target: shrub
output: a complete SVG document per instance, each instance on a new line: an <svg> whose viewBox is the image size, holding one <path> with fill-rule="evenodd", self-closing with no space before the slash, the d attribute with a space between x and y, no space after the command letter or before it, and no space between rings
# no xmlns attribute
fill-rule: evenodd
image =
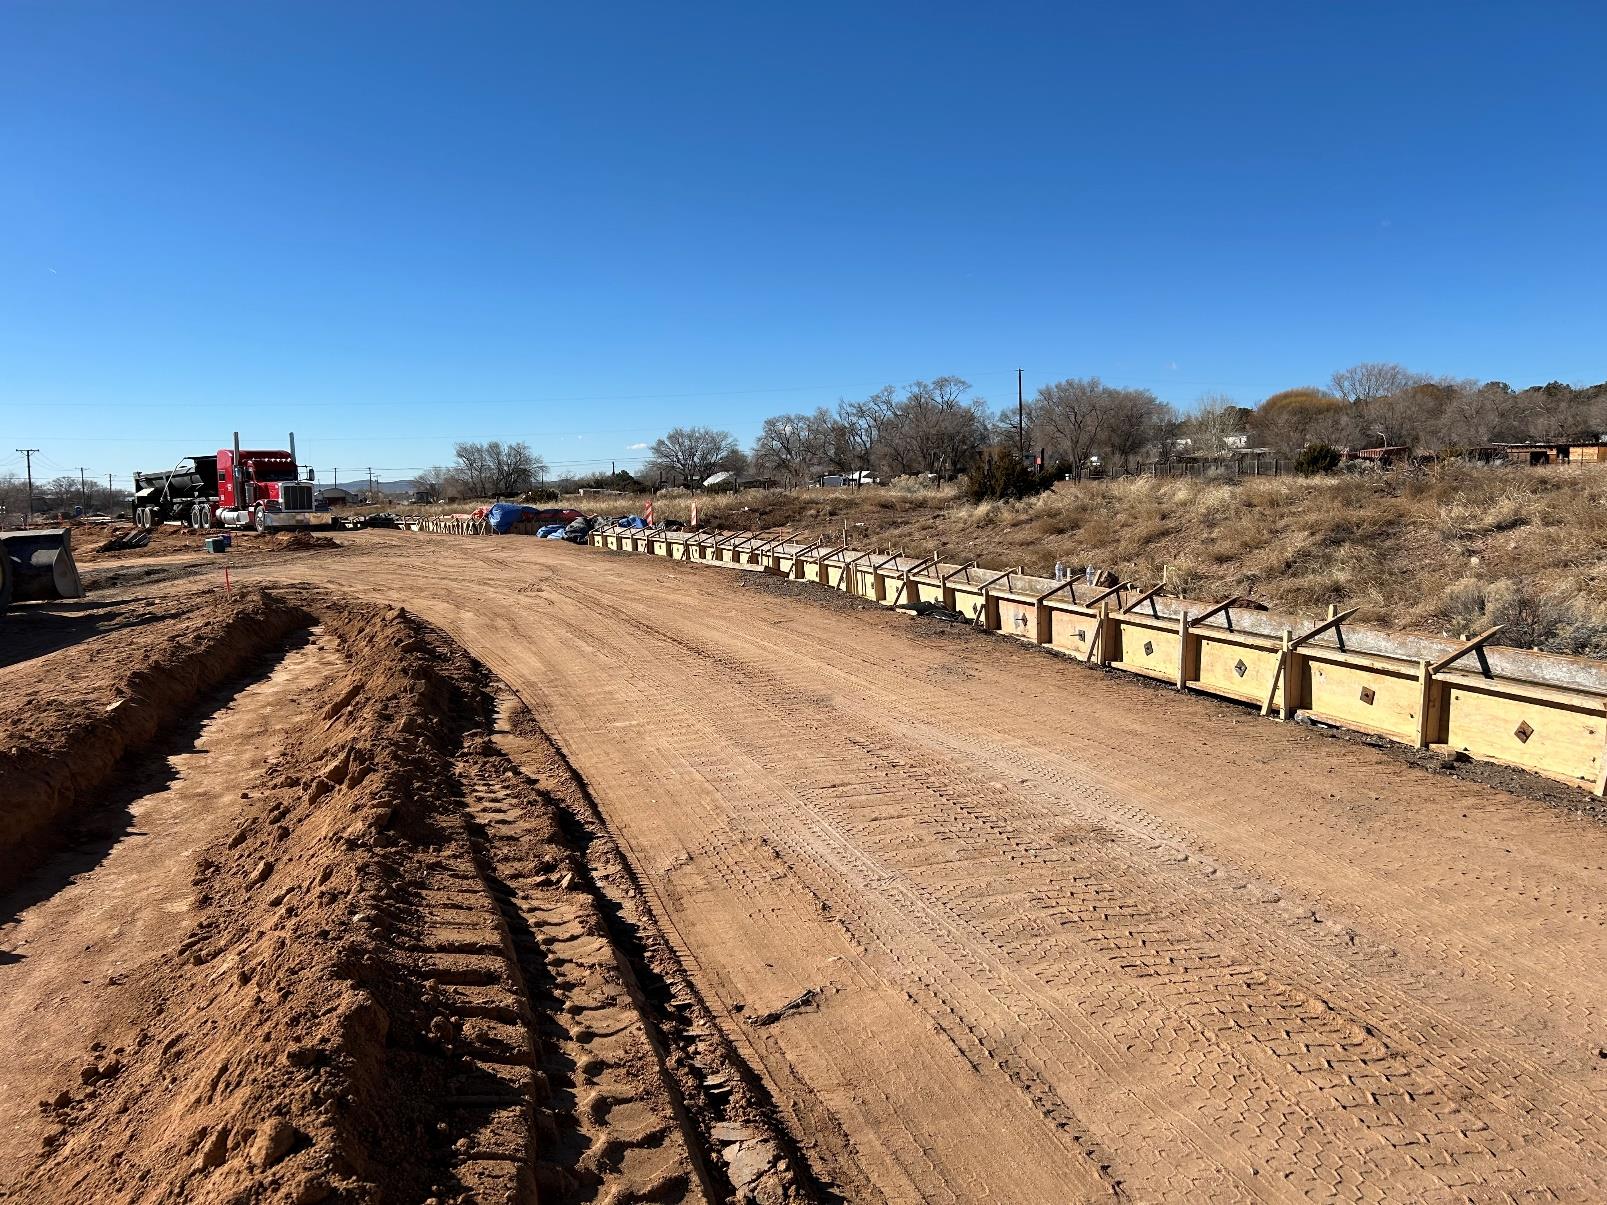
<svg viewBox="0 0 1607 1205"><path fill-rule="evenodd" d="M969 473L967 479L967 492L972 501L1003 500L1016 500L1032 496L1041 492L1051 484L1050 480L1040 477L1022 463L1016 452L1004 447L995 447L986 450Z"/></svg>
<svg viewBox="0 0 1607 1205"><path fill-rule="evenodd" d="M1341 458L1339 451L1326 443L1308 443L1301 451L1295 461L1295 468L1298 473L1309 476L1333 471L1339 466Z"/></svg>

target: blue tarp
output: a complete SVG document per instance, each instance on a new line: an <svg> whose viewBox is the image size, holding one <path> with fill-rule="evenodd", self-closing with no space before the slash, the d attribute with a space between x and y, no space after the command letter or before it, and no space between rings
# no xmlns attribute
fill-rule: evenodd
<svg viewBox="0 0 1607 1205"><path fill-rule="evenodd" d="M639 530L645 530L649 525L647 521L644 517L635 515L627 516L620 520L618 524L620 527Z"/></svg>
<svg viewBox="0 0 1607 1205"><path fill-rule="evenodd" d="M563 523L552 523L540 527L536 533L539 538L551 538L556 537L561 538L567 529L567 525Z"/></svg>
<svg viewBox="0 0 1607 1205"><path fill-rule="evenodd" d="M514 524L520 522L528 508L515 503L498 502L491 507L487 517L491 528L499 534L506 534Z"/></svg>
<svg viewBox="0 0 1607 1205"><path fill-rule="evenodd" d="M487 519L493 531L499 534L507 534L515 524L526 522L541 523L568 522L581 517L579 512L567 509L553 508L539 508L512 502L498 502L493 505L487 514Z"/></svg>

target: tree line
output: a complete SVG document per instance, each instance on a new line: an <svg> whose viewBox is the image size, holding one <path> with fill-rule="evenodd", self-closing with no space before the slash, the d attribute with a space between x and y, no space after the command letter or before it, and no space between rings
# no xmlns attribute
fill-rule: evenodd
<svg viewBox="0 0 1607 1205"><path fill-rule="evenodd" d="M1555 382L1518 390L1502 382L1427 376L1390 363L1364 363L1334 372L1327 385L1283 390L1248 408L1223 395L1205 394L1186 410L1162 400L1152 390L1111 385L1097 377L1069 378L1042 386L1022 405L994 410L959 376L879 389L865 398L766 418L750 451L744 454L728 432L678 427L654 445L647 483L696 484L723 468L792 486L831 475L959 477L976 468L993 448L1049 475L1081 474L1097 463L1112 472L1129 471L1143 463L1215 456L1245 448L1292 459L1313 447L1405 446L1418 451L1453 454L1496 443L1594 440L1607 431L1607 383L1581 388Z"/></svg>
<svg viewBox="0 0 1607 1205"><path fill-rule="evenodd" d="M105 480L85 479L71 475L63 475L49 479L36 478L33 485L33 500L36 513L73 513L81 507L86 514L105 513L127 508L128 490L108 490ZM0 513L22 514L26 509L28 493L26 478L21 474L9 471L0 475Z"/></svg>
<svg viewBox="0 0 1607 1205"><path fill-rule="evenodd" d="M913 475L948 480L970 474L994 455L1045 476L1080 475L1097 464L1109 472L1130 472L1142 464L1257 450L1291 460L1310 450L1390 446L1449 455L1496 443L1594 440L1607 432L1607 383L1580 388L1556 382L1516 390L1505 382L1428 376L1392 363L1368 362L1335 371L1325 386L1303 386L1275 392L1252 407L1209 393L1184 410L1148 390L1111 385L1097 377L1069 378L1041 386L1021 405L994 409L961 377L949 375L878 389L866 397L765 418L751 447L744 449L730 432L704 426L677 426L655 441L641 470L548 480L546 463L524 443L458 443L454 463L420 475L414 486L433 495L452 497L512 497L548 487L563 491L589 486L635 491L671 486L698 486L717 473L793 487L831 475L885 478Z"/></svg>

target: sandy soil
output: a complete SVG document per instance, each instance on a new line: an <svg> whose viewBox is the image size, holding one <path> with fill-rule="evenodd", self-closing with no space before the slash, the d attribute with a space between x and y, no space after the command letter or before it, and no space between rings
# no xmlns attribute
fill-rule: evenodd
<svg viewBox="0 0 1607 1205"><path fill-rule="evenodd" d="M755 591L741 574L542 542L367 533L338 576L359 592L406 601L459 640L515 690L583 778L725 1037L752 1062L815 1169L851 1200L1299 1200L1601 1199L1607 1195L1601 877L1607 834L1598 823L1479 785L1418 773L1387 754L1267 723L1229 706L1147 690L1006 643L873 610L860 613ZM308 559L262 571L319 579L319 562Z"/></svg>
<svg viewBox="0 0 1607 1205"><path fill-rule="evenodd" d="M147 603L148 627L104 648L105 634L12 663L18 688L0 702L0 819L31 840L8 848L0 946L0 1017L11 1045L0 1059L0 1197L32 1202L127 1201L442 1202L741 1201L772 1205L818 1200L803 1164L675 966L580 785L537 726L456 645L403 611L298 588L261 592L242 585L232 596L170 594L190 606ZM253 677L213 681L195 671L246 639L240 628L267 631ZM146 736L132 742L121 716L138 713Z"/></svg>
<svg viewBox="0 0 1607 1205"><path fill-rule="evenodd" d="M0 1191L21 1200L682 1201L1599 1201L1607 1198L1607 964L1601 959L1607 832L1596 819L1223 704L1145 687L1005 640L741 573L541 541L344 532L339 553L239 559L237 578L266 581L327 633L238 694L202 700L162 732L166 760L101 797L57 799L62 814L111 824L85 863L47 862L0 941L0 1017L25 1055L1 1060ZM174 632L197 638L199 578L124 582L64 629L41 610L0 682L61 681L86 715ZM23 732L31 696L13 688L0 720Z"/></svg>
<svg viewBox="0 0 1607 1205"><path fill-rule="evenodd" d="M112 992L135 967L180 945L194 920L193 866L199 848L229 830L242 783L252 778L261 759L259 739L277 743L308 717L308 701L339 667L339 657L326 636L292 650L268 675L246 685L206 718L193 741L137 767L135 776L85 806L94 818L80 845L47 861L22 885L0 898L0 961L7 962L0 999L0 1032L29 1036L0 1067L0 1184L13 1183L32 1159L53 1122L35 1106L38 1089L79 1080L83 1046L94 1043L111 1050L118 1040Z"/></svg>

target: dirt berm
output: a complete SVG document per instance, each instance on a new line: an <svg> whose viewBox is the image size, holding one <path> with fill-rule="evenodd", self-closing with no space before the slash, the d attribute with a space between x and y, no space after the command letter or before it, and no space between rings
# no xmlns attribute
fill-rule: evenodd
<svg viewBox="0 0 1607 1205"><path fill-rule="evenodd" d="M97 641L93 649L69 648L37 661L26 683L4 705L5 746L0 758L0 892L6 889L47 850L62 843L71 814L115 774L126 753L140 748L194 707L201 694L239 675L252 662L279 645L290 631L313 622L307 612L269 591L245 590L206 599L180 620L122 632L116 640Z"/></svg>
<svg viewBox="0 0 1607 1205"><path fill-rule="evenodd" d="M235 597L119 646L117 670L14 727L0 798L11 832L27 836L33 857L14 856L13 871L36 864L43 835L128 761L123 755L164 729L212 683L308 624L337 641L346 665L323 686L312 720L263 753L263 769L240 789L232 830L199 849L190 917L172 950L154 952L106 991L116 1015L60 1081L36 1085L43 1128L35 1153L0 1195L27 1202L176 1201L802 1201L814 1198L739 1072L699 1043L709 1021L696 999L674 1000L680 1026L646 999L676 989L646 959L655 940L638 934L621 949L618 907L606 906L565 822L564 785L528 778L496 744L492 686L482 669L440 634L400 610L294 589ZM0 718L21 723L21 699Z"/></svg>

